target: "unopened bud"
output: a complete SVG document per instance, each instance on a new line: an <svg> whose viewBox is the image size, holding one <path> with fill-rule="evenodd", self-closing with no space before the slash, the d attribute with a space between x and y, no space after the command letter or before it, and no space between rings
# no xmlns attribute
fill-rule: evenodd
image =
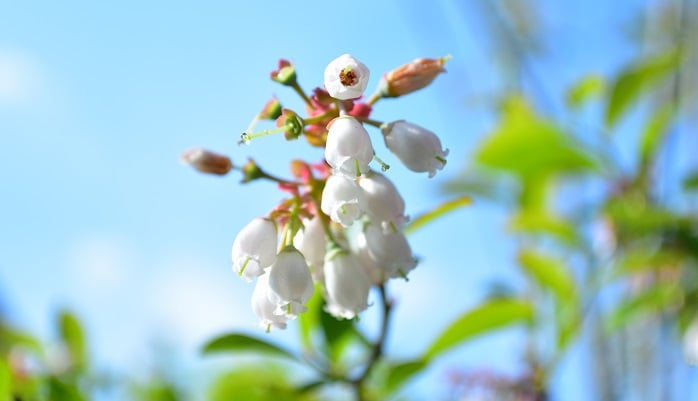
<svg viewBox="0 0 698 401"><path fill-rule="evenodd" d="M181 157L181 160L185 163L189 164L198 171L203 173L219 175L226 175L233 167L233 163L227 156L219 154L200 148L193 148L184 152Z"/></svg>
<svg viewBox="0 0 698 401"><path fill-rule="evenodd" d="M278 69L271 72L271 79L284 85L288 86L292 86L296 85L297 81L296 73L295 68L289 61L284 59L280 59L278 63Z"/></svg>
<svg viewBox="0 0 698 401"><path fill-rule="evenodd" d="M284 128L284 135L287 140L292 140L296 139L302 135L304 126L302 119L298 115L298 114L289 109L283 109L281 115L277 118L276 123L277 127Z"/></svg>
<svg viewBox="0 0 698 401"><path fill-rule="evenodd" d="M442 66L452 57L447 56L437 59L418 58L389 72L382 77L379 90L381 97L396 97L405 95L414 92L427 86L441 73L446 71Z"/></svg>
<svg viewBox="0 0 698 401"><path fill-rule="evenodd" d="M243 173L243 178L242 183L247 183L254 180L265 177L265 175L261 168L257 164L253 159L249 159L247 163L240 168Z"/></svg>
<svg viewBox="0 0 698 401"><path fill-rule="evenodd" d="M274 98L268 101L258 115L259 119L270 120L276 120L282 113L282 108L281 104L278 99Z"/></svg>

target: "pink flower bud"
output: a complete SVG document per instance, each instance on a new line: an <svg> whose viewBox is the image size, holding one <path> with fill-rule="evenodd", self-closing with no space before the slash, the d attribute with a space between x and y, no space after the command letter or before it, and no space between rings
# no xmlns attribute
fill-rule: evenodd
<svg viewBox="0 0 698 401"><path fill-rule="evenodd" d="M233 270L247 281L251 281L255 277L263 274L265 268L270 266L276 261L277 235L276 226L271 220L257 217L253 220L239 232L233 244L232 251Z"/></svg>
<svg viewBox="0 0 698 401"><path fill-rule="evenodd" d="M271 79L282 84L282 85L291 86L296 85L297 79L295 68L292 63L284 59L280 59L278 63L278 68L270 73Z"/></svg>
<svg viewBox="0 0 698 401"><path fill-rule="evenodd" d="M448 155L448 149L444 150L438 137L432 132L415 124L407 122L403 120L381 125L381 129L384 136L386 146L390 149L407 168L416 172L429 172L429 178L434 176L437 170L443 169L446 163L445 157Z"/></svg>
<svg viewBox="0 0 698 401"><path fill-rule="evenodd" d="M324 85L330 96L341 100L354 99L362 96L368 83L370 73L368 68L362 63L349 54L344 54L329 63L324 72Z"/></svg>
<svg viewBox="0 0 698 401"><path fill-rule="evenodd" d="M186 151L182 154L181 159L183 162L189 164L199 172L218 175L225 175L232 169L233 165L232 161L227 156L219 154L200 148L193 148Z"/></svg>
<svg viewBox="0 0 698 401"><path fill-rule="evenodd" d="M396 97L405 95L414 92L427 86L441 73L447 71L442 67L450 57L448 56L437 59L418 58L387 73L383 77L379 86L379 90L382 97Z"/></svg>
<svg viewBox="0 0 698 401"><path fill-rule="evenodd" d="M340 173L350 178L355 178L369 171L369 164L373 158L374 154L373 147L368 133L361 123L353 117L349 116L342 116L331 121L328 127L328 132L325 150L325 158L329 165Z"/></svg>

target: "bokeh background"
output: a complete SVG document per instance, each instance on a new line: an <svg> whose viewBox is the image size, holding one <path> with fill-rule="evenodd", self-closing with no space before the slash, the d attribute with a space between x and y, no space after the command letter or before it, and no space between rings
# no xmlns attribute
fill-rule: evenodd
<svg viewBox="0 0 698 401"><path fill-rule="evenodd" d="M271 210L283 196L271 183L240 184L235 173L223 178L201 175L179 161L179 154L195 145L230 155L236 165L252 157L267 170L286 176L291 158L319 161L323 154L301 140L292 144L272 135L239 147L239 135L270 96L277 96L286 107L303 107L292 91L268 79L280 57L295 63L301 85L308 90L321 84L324 65L342 53L352 53L372 70L369 87L374 89L383 73L417 57L453 56L442 75L429 88L403 99L379 101L372 117L383 122L405 118L435 131L450 151L447 167L432 179L407 171L380 143L379 131L371 131L379 155L392 166L388 173L406 199L408 214L416 215L446 200L443 184L459 175L479 142L496 121L491 106L497 93L519 87L537 100L539 108L552 115L562 114L563 90L586 73L613 74L642 50L643 21L663 2L646 0L601 1L356 1L345 3L316 1L297 2L71 1L0 1L0 184L0 315L47 341L55 337L54 318L58 310L69 309L84 322L92 358L105 370L143 375L163 369L175 377L206 384L208 368L226 362L201 357L200 346L214 335L233 330L262 335L248 304L253 286L240 280L230 269L230 248L235 235L248 221ZM478 302L502 274L516 282L514 244L506 234L505 214L495 206L477 202L412 235L410 241L421 262L408 281L391 285L397 305L387 354L408 357L418 352L455 317ZM513 373L522 366L523 337L515 330L476 340L439 360L411 386L414 395L422 399L443 399L448 375L453 368L487 367ZM589 377L579 373L588 368L583 344L573 348L554 379L553 393L563 400L588 400ZM274 331L265 337L281 344L295 343L294 323L285 331ZM369 310L361 321L375 331L376 312Z"/></svg>

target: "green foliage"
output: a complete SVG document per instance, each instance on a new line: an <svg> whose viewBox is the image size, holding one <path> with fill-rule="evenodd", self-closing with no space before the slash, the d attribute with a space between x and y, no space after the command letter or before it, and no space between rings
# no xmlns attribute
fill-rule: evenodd
<svg viewBox="0 0 698 401"><path fill-rule="evenodd" d="M203 348L204 354L231 353L256 353L294 360L298 360L291 352L281 347L260 339L237 333L230 333L215 338L207 343Z"/></svg>
<svg viewBox="0 0 698 401"><path fill-rule="evenodd" d="M0 356L0 400L9 400L12 398L11 377L11 372L6 361L4 356Z"/></svg>
<svg viewBox="0 0 698 401"><path fill-rule="evenodd" d="M604 91L606 87L606 82L604 77L595 74L591 74L584 77L574 84L568 91L566 95L566 99L567 105L571 108L578 108L582 106L586 103L599 97Z"/></svg>
<svg viewBox="0 0 698 401"><path fill-rule="evenodd" d="M532 320L534 313L533 307L528 301L516 299L492 299L463 314L457 319L434 341L425 354L426 358L433 358L461 344L478 336L490 333L495 330L520 323L526 323Z"/></svg>
<svg viewBox="0 0 698 401"><path fill-rule="evenodd" d="M538 116L528 103L522 97L510 97L504 104L501 119L499 125L492 134L488 136L477 152L476 157L478 162L485 166L505 171L527 179L565 173L575 173L592 171L598 168L596 162L586 153L580 150L580 146L572 141L571 137L563 131L553 122Z"/></svg>
<svg viewBox="0 0 698 401"><path fill-rule="evenodd" d="M87 360L87 355L84 332L80 323L76 317L67 311L62 311L58 317L58 324L60 336L62 341L65 345L72 363L72 367L77 370L82 370L86 368Z"/></svg>
<svg viewBox="0 0 698 401"><path fill-rule="evenodd" d="M418 230L419 229L438 218L449 215L456 210L460 208L471 204L472 200L466 196L462 196L455 199L450 200L443 203L432 210L418 216L411 221L405 231L408 234Z"/></svg>
<svg viewBox="0 0 698 401"><path fill-rule="evenodd" d="M656 284L647 289L624 300L609 317L608 322L608 326L610 330L615 330L628 325L640 317L647 316L658 313L670 307L678 306L682 298L681 292L676 284L670 283L665 284Z"/></svg>
<svg viewBox="0 0 698 401"><path fill-rule="evenodd" d="M244 365L233 371L221 375L212 386L206 400L213 401L305 401L315 400L313 392L308 390L298 391L289 378L289 371L280 366L266 361L263 365Z"/></svg>
<svg viewBox="0 0 698 401"><path fill-rule="evenodd" d="M388 374L386 380L386 386L389 391L395 391L407 382L411 378L423 370L428 366L428 362L423 359L416 359L414 360L410 360L393 363L389 366Z"/></svg>
<svg viewBox="0 0 698 401"><path fill-rule="evenodd" d="M674 50L661 55L647 58L625 69L614 81L612 85L611 95L606 108L606 124L610 127L614 126L617 122L629 108L639 100L646 91L650 89L675 70L679 63L680 59L680 54Z"/></svg>

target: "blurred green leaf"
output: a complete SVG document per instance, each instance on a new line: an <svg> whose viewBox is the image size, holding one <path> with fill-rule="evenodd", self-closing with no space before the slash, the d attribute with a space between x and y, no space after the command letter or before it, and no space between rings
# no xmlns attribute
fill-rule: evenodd
<svg viewBox="0 0 698 401"><path fill-rule="evenodd" d="M552 215L547 211L523 211L513 216L510 222L510 228L515 231L533 233L549 234L554 236L565 243L572 244L577 243L579 239L575 227L567 221L559 217Z"/></svg>
<svg viewBox="0 0 698 401"><path fill-rule="evenodd" d="M299 328L299 332L303 346L307 350L312 350L314 345L313 338L313 332L320 327L320 317L323 312L322 310L324 303L322 295L323 290L320 284L315 285L315 291L310 299L306 304L307 310L298 316Z"/></svg>
<svg viewBox="0 0 698 401"><path fill-rule="evenodd" d="M85 368L87 363L87 355L84 331L78 319L72 314L66 311L62 311L58 317L58 323L60 336L65 345L70 357L74 368L81 370Z"/></svg>
<svg viewBox="0 0 698 401"><path fill-rule="evenodd" d="M271 363L266 363L262 365L246 365L218 377L210 388L207 400L214 401L283 401L312 400L316 399L312 391L300 392L295 388L290 379L289 374L293 372Z"/></svg>
<svg viewBox="0 0 698 401"><path fill-rule="evenodd" d="M603 77L594 74L590 74L582 78L573 85L568 91L566 95L566 100L569 107L574 108L578 108L580 107L590 100L601 95L606 87L606 83Z"/></svg>
<svg viewBox="0 0 698 401"><path fill-rule="evenodd" d="M445 202L430 211L420 215L410 222L405 231L408 234L417 230L436 219L447 215L457 209L471 204L472 200L467 196L462 196Z"/></svg>
<svg viewBox="0 0 698 401"><path fill-rule="evenodd" d="M632 193L628 193L621 197L609 201L606 205L606 211L611 218L617 231L621 236L638 237L648 234L660 232L669 228L683 227L691 224L691 220L684 216L676 214L673 210L666 209L650 203L643 196L639 196Z"/></svg>
<svg viewBox="0 0 698 401"><path fill-rule="evenodd" d="M573 275L565 263L555 258L529 249L520 252L519 257L520 264L526 273L542 288L552 293L555 301L555 314L558 342L558 347L564 348L575 334L579 323L580 313L579 309L580 305L579 294Z"/></svg>
<svg viewBox="0 0 698 401"><path fill-rule="evenodd" d="M670 283L663 283L654 285L645 291L630 297L622 302L619 306L609 317L608 322L608 326L610 330L616 330L627 325L640 317L658 313L669 307L676 306L682 299L682 293L680 289L676 284Z"/></svg>
<svg viewBox="0 0 698 401"><path fill-rule="evenodd" d="M386 380L386 386L389 391L392 392L397 390L415 375L425 369L428 365L428 361L421 359L415 359L392 364L389 368Z"/></svg>
<svg viewBox="0 0 698 401"><path fill-rule="evenodd" d="M11 400L12 398L11 377L11 373L9 367L6 362L4 355L0 355L0 400Z"/></svg>
<svg viewBox="0 0 698 401"><path fill-rule="evenodd" d="M548 176L553 174L588 172L598 169L597 163L576 143L552 121L539 117L523 98L517 97L511 97L505 102L500 124L491 135L486 138L476 153L477 160L483 165L502 170L524 177Z"/></svg>
<svg viewBox="0 0 698 401"><path fill-rule="evenodd" d="M180 390L173 384L162 378L150 379L147 383L140 385L135 385L132 389L133 396L135 400L146 401L177 401L181 399Z"/></svg>
<svg viewBox="0 0 698 401"><path fill-rule="evenodd" d="M77 384L78 383L63 381L56 377L53 376L48 379L49 400L54 401L86 401L87 399L81 392Z"/></svg>
<svg viewBox="0 0 698 401"><path fill-rule="evenodd" d="M265 355L282 357L297 360L297 358L290 352L278 346L262 340L242 334L234 333L223 335L212 340L204 346L203 350L204 354L229 353L240 353L247 352L265 354Z"/></svg>
<svg viewBox="0 0 698 401"><path fill-rule="evenodd" d="M641 157L644 162L651 160L657 151L662 137L672 123L675 112L673 105L668 104L655 112L646 126L642 135L640 147Z"/></svg>
<svg viewBox="0 0 698 401"><path fill-rule="evenodd" d="M425 354L427 358L432 358L450 349L476 337L513 324L531 321L534 311L530 302L517 299L494 299L486 302L467 312L451 324L432 344Z"/></svg>
<svg viewBox="0 0 698 401"><path fill-rule="evenodd" d="M683 181L683 187L686 191L687 190L693 191L698 189L698 171L692 171Z"/></svg>
<svg viewBox="0 0 698 401"><path fill-rule="evenodd" d="M615 279L625 277L630 274L635 274L653 270L668 266L675 266L683 260L684 256L682 253L671 249L660 248L658 249L638 248L636 249L628 249L624 255L620 256L613 272L610 278Z"/></svg>
<svg viewBox="0 0 698 401"><path fill-rule="evenodd" d="M644 91L650 88L676 69L680 59L678 51L671 51L662 55L651 57L636 64L629 67L619 75L613 83L610 98L607 105L606 114L606 124L610 127L614 126L622 115L642 96Z"/></svg>
<svg viewBox="0 0 698 401"><path fill-rule="evenodd" d="M320 313L320 321L325 340L325 342L329 348L330 360L335 361L340 360L344 350L352 343L351 340L357 338L354 324L354 320L344 319L340 320L321 310Z"/></svg>
<svg viewBox="0 0 698 401"><path fill-rule="evenodd" d="M8 326L4 325L4 323L0 322L0 355L8 352L10 348L19 345L25 347L30 350L37 353L39 355L43 355L43 348L41 344L38 340L27 334L18 331Z"/></svg>
<svg viewBox="0 0 698 401"><path fill-rule="evenodd" d="M525 249L519 253L519 261L524 270L539 286L552 292L561 303L572 298L577 298L578 292L574 279L569 269L565 266L564 262L530 249Z"/></svg>

